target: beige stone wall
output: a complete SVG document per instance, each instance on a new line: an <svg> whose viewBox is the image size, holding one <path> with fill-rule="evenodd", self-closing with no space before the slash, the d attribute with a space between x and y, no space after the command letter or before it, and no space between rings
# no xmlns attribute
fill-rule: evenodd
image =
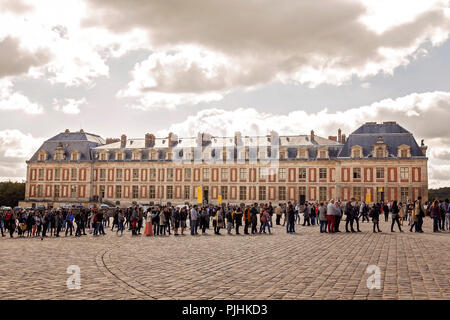
<svg viewBox="0 0 450 320"><path fill-rule="evenodd" d="M217 197L212 198L212 189L217 186L220 193L220 186L228 186L228 199L222 201L233 203L278 202L278 187L286 187L286 200L299 200L298 187L306 187L306 200L319 200L319 187L327 187L327 199L332 198L346 200L342 196L343 191L347 196L346 191L350 190L349 197L353 197L353 187L357 186L361 187L363 191L367 188L375 189L381 187L385 190L396 190L398 201L400 197L400 187L409 188L409 197L417 198L419 193L426 200L428 196L428 176L427 159L354 160L280 161L278 165L286 170L286 181L279 181L278 176L274 182L261 182L259 178L259 164L239 163L231 163L215 164L207 163L197 164L166 162L142 162L138 161L110 162L81 162L27 163L26 201L30 203L88 203L94 195L99 195L99 187L104 185L106 194L109 186L113 186L113 196L103 198L112 202L119 201L121 206L127 206L134 202L145 204L152 202L182 204L187 201L191 203L196 202L194 195L194 187L200 186L209 188L209 203L217 203ZM43 185L44 189L48 185L52 188L56 185L65 186L74 185L85 188L84 197L70 197L63 198L30 196L30 188L36 188L36 185ZM142 187L147 187L147 198L123 198L124 190L121 199L115 199L115 189L116 185L129 186L131 191L133 185L139 186L139 193ZM129 169L132 176L132 169L151 169L156 169L156 181L149 181L149 171L147 171L147 181L141 181L141 177L135 182L130 175L130 181L125 181L125 169ZM166 194L167 186L177 187L181 186L181 199L168 199ZM221 168L236 169L237 181L230 181L231 171L228 172L228 182L221 182ZM164 196L153 199L148 198L148 189L150 185L160 188L164 188ZM86 169L86 180L70 179L71 168ZM198 168L202 176L203 168L209 168L210 181L204 181L200 176L200 181L194 181L194 170ZM46 169L53 169L57 168L61 169L61 176L60 181L51 180L47 180ZM375 182L376 167L383 167L385 176L383 182ZM400 170L403 166L409 168L409 176L407 181L400 181ZM298 181L298 168L307 168L307 181ZM353 167L361 168L362 178L356 183L352 176ZM266 186L266 200L258 200L258 186ZM373 170L374 179L369 182L364 179L365 167ZM246 200L239 200L239 186L247 186ZM245 182L241 182L239 178L239 168L247 168L247 178ZM397 176L396 181L388 182L388 168L393 168ZM319 178L319 168L327 168L327 178L322 182ZM191 182L184 181L184 168L191 168ZM167 181L167 168L174 168L174 181ZM420 181L413 181L413 168L420 168ZM32 172L38 173L39 169L44 169L44 179L40 180L37 176L32 180ZM256 182L249 182L249 169L256 169ZM183 199L184 186L190 186L190 199ZM212 168L218 168L218 182L212 182ZM116 181L116 169L123 169L123 176L122 181ZM176 168L182 168L182 181L176 181ZM346 177L342 177L343 169L350 169L349 182L345 181ZM64 169L69 169L69 181L64 181L62 175ZM158 173L159 169L164 169L164 181L158 181ZM114 169L113 181L108 181L108 169ZM275 186L275 199L269 199L269 190ZM100 169L105 169L106 175L104 181L100 181ZM230 199L232 187L237 191L236 199ZM290 169L295 169L295 175L292 182L289 178ZM255 198L249 199L250 191L254 187L256 191ZM315 171L316 175L315 181L311 181L308 175ZM289 192L293 187L295 191L294 197L289 197ZM372 201L376 200L376 192L372 196ZM98 175L94 182L94 175L96 170ZM315 189L315 193L309 194Z"/></svg>

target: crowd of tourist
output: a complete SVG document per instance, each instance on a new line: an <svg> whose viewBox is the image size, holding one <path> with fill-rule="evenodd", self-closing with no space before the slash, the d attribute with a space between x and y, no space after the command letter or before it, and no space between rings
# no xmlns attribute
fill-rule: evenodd
<svg viewBox="0 0 450 320"><path fill-rule="evenodd" d="M135 206L125 209L118 208L106 210L101 210L96 208L75 210L67 209L0 211L0 230L3 238L8 232L11 239L16 232L18 237L39 237L43 239L47 237L73 236L78 237L91 234L95 237L106 234L105 229L122 236L125 230L131 231L132 236L142 235L153 236L185 235L189 226L190 235L206 234L211 227L216 235L220 235L222 229L228 234L239 234L242 229L244 234L272 234L274 219L276 225L285 226L287 233L296 234L296 226L318 226L321 233L331 233L340 232L341 221L345 221L345 232L361 232L360 223L373 221L373 233L381 232L379 222L383 217L387 223L391 214L391 232L395 232L394 227L403 232L402 227L408 227L409 231L423 233L423 219L427 216L433 219L433 232L450 231L450 208L448 198L444 201L435 200L424 204L420 196L416 201L368 204L353 199L345 203L333 200L326 202L308 202L301 204L289 202L272 205L272 203L247 205L210 205L154 206L144 210L142 206Z"/></svg>

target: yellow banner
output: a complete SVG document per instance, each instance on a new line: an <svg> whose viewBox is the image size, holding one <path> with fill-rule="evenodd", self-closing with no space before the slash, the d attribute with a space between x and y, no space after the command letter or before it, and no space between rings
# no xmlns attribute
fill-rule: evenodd
<svg viewBox="0 0 450 320"><path fill-rule="evenodd" d="M371 202L371 195L372 194L368 193L366 195L366 201L364 202L369 203Z"/></svg>
<svg viewBox="0 0 450 320"><path fill-rule="evenodd" d="M222 204L222 195L218 195L218 204Z"/></svg>
<svg viewBox="0 0 450 320"><path fill-rule="evenodd" d="M202 195L202 187L200 186L198 187L197 188L197 201L198 203L202 203L203 202Z"/></svg>

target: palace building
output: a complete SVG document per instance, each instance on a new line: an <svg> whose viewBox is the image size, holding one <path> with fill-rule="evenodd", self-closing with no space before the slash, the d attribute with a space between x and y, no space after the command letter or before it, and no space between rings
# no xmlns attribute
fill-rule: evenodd
<svg viewBox="0 0 450 320"><path fill-rule="evenodd" d="M411 133L395 122L367 122L347 137L338 129L338 135L325 138L315 135L313 130L309 135L295 135L283 136L273 131L267 136L242 136L238 131L231 137L218 137L205 133L199 133L197 137L181 138L172 133L167 137L159 138L147 133L143 139L129 139L123 134L120 139L104 139L97 135L84 132L71 132L67 130L44 142L27 163L26 191L25 200L18 205L25 207L43 205L47 207L58 207L69 204L86 206L103 203L123 207L135 204L178 204L202 202L213 204L230 203L326 201L332 199L346 201L352 198L368 202L397 200L402 202L422 196L426 200L428 196L427 148L422 142L420 147Z"/></svg>

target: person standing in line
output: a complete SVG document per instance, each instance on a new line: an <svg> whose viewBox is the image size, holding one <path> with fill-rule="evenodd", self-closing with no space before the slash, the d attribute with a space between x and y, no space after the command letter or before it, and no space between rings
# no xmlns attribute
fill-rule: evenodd
<svg viewBox="0 0 450 320"><path fill-rule="evenodd" d="M123 211L119 209L117 212L117 219L118 227L116 232L117 236L120 230L121 234L122 235L123 235L124 227L125 215Z"/></svg>
<svg viewBox="0 0 450 320"><path fill-rule="evenodd" d="M436 198L432 204L430 209L431 217L433 220L433 232L440 232L439 227L439 222L441 215L441 210L438 199Z"/></svg>
<svg viewBox="0 0 450 320"><path fill-rule="evenodd" d="M196 205L194 205L190 212L191 226L191 235L198 235L197 228L198 228L198 224L197 223L199 215L198 214L198 206Z"/></svg>
<svg viewBox="0 0 450 320"><path fill-rule="evenodd" d="M225 211L225 215L227 226L227 233L230 234L231 234L231 232L233 224L233 217L234 213L233 208L226 208Z"/></svg>
<svg viewBox="0 0 450 320"><path fill-rule="evenodd" d="M391 232L396 232L394 231L394 227L395 221L397 224L400 232L402 232L399 218L399 214L400 210L397 204L397 201L395 200L392 205L391 209L392 221L391 228Z"/></svg>
<svg viewBox="0 0 450 320"><path fill-rule="evenodd" d="M220 235L220 229L224 227L224 221L223 210L224 206L223 206L217 210L216 215L213 219L215 220L213 221L214 227L214 231L216 235Z"/></svg>
<svg viewBox="0 0 450 320"><path fill-rule="evenodd" d="M327 209L323 202L321 202L319 208L319 217L320 229L320 233L327 233Z"/></svg>
<svg viewBox="0 0 450 320"><path fill-rule="evenodd" d="M307 203L305 204L304 217L304 221L303 225L304 227L307 222L308 226L310 226L311 207L309 203Z"/></svg>
<svg viewBox="0 0 450 320"><path fill-rule="evenodd" d="M369 214L369 215L372 219L373 225L373 233L375 233L377 232L375 229L379 230L377 231L380 232L382 232L379 227L379 218L381 211L381 206L378 202L377 204L374 204Z"/></svg>
<svg viewBox="0 0 450 320"><path fill-rule="evenodd" d="M69 211L66 217L66 229L65 234L66 238L69 231L70 229L70 236L72 236L73 228L73 223L74 217L71 211Z"/></svg>
<svg viewBox="0 0 450 320"><path fill-rule="evenodd" d="M406 207L401 201L398 206L399 210L399 215L398 213L399 217L400 225L403 226L403 222L405 218L406 212Z"/></svg>
<svg viewBox="0 0 450 320"><path fill-rule="evenodd" d="M444 200L445 205L444 208L446 213L445 220L445 228L446 230L450 230L450 207L449 200L448 198Z"/></svg>
<svg viewBox="0 0 450 320"><path fill-rule="evenodd" d="M327 221L328 233L334 233L335 231L335 218L338 213L337 212L337 207L336 207L334 199L331 199L329 205L328 203L326 212L327 216Z"/></svg>
<svg viewBox="0 0 450 320"><path fill-rule="evenodd" d="M267 225L269 234L271 233L270 231L269 216L268 209L266 208L264 209L262 209L262 213L260 215L260 227L259 234L263 233L267 233L265 232L265 228Z"/></svg>
<svg viewBox="0 0 450 320"><path fill-rule="evenodd" d="M295 210L291 202L288 202L287 209L286 208L288 219L289 234L296 234L295 229ZM270 234L270 230L269 228L269 232Z"/></svg>
<svg viewBox="0 0 450 320"><path fill-rule="evenodd" d="M46 232L47 234L48 227L50 223L50 220L48 212L45 212L44 217L43 215L42 231L41 240L43 240L43 238L47 237Z"/></svg>
<svg viewBox="0 0 450 320"><path fill-rule="evenodd" d="M40 213L41 212L37 212L35 218L36 232L35 236L38 237L40 236L41 231L42 217Z"/></svg>
<svg viewBox="0 0 450 320"><path fill-rule="evenodd" d="M166 235L166 216L164 214L164 210L166 209L164 209L160 212L159 217L159 235Z"/></svg>
<svg viewBox="0 0 450 320"><path fill-rule="evenodd" d="M165 224L164 226L167 230L169 237L171 234L171 208L167 207L166 207L163 212L163 213L165 217Z"/></svg>
<svg viewBox="0 0 450 320"><path fill-rule="evenodd" d="M357 231L357 232L361 232L359 223L360 213L360 206L358 201L352 203L353 207L353 214L354 222L356 223Z"/></svg>
<svg viewBox="0 0 450 320"><path fill-rule="evenodd" d="M348 201L345 206L345 207L346 222L345 227L347 233L351 232L347 229L350 223L351 231L353 234L355 231L353 227L354 220L353 217L353 207L351 202L349 201ZM353 198L352 201L354 200Z"/></svg>
<svg viewBox="0 0 450 320"><path fill-rule="evenodd" d="M113 216L113 221L111 231L113 231L115 226L117 226L118 229L118 224L119 220L118 222L119 209L117 207L116 209Z"/></svg>
<svg viewBox="0 0 450 320"><path fill-rule="evenodd" d="M255 234L257 234L257 216L258 214L257 203L254 203L253 207L251 209L251 213L252 229L251 233L254 235Z"/></svg>
<svg viewBox="0 0 450 320"><path fill-rule="evenodd" d="M180 212L180 221L181 235L184 235L184 230L186 229L187 211L186 207L183 207Z"/></svg>
<svg viewBox="0 0 450 320"><path fill-rule="evenodd" d="M340 224L343 214L342 210L341 203L342 202L338 201L335 207L336 207L335 216L335 231L333 232L341 232L339 229Z"/></svg>
<svg viewBox="0 0 450 320"><path fill-rule="evenodd" d="M416 221L415 228L416 232L423 233L422 227L423 223L423 219L425 216L426 209L423 207L422 198L423 197L419 196L417 202L416 200L415 209L415 214L417 218L417 223Z"/></svg>
<svg viewBox="0 0 450 320"><path fill-rule="evenodd" d="M282 214L281 203L275 208L276 220L276 225L280 225L282 223L280 222Z"/></svg>
<svg viewBox="0 0 450 320"><path fill-rule="evenodd" d="M241 207L238 207L235 213L234 218L234 223L235 227L236 235L239 235L239 227L242 226L243 214Z"/></svg>
<svg viewBox="0 0 450 320"><path fill-rule="evenodd" d="M445 223L446 211L445 202L441 200L439 203L441 216L440 217L439 229L443 231L445 230Z"/></svg>
<svg viewBox="0 0 450 320"><path fill-rule="evenodd" d="M388 222L389 212L389 207L387 203L385 203L382 208L383 208L383 212L385 217L385 222Z"/></svg>
<svg viewBox="0 0 450 320"><path fill-rule="evenodd" d="M251 222L252 220L251 216L250 207L247 205L244 211L244 234L248 235L249 233L249 226L251 226Z"/></svg>
<svg viewBox="0 0 450 320"><path fill-rule="evenodd" d="M32 231L34 228L35 222L34 217L32 212L29 212L27 218L26 217L27 233L27 237L31 237L32 235Z"/></svg>
<svg viewBox="0 0 450 320"><path fill-rule="evenodd" d="M61 230L62 220L62 215L60 211L57 211L55 216L56 232L55 237L60 237L59 234Z"/></svg>

